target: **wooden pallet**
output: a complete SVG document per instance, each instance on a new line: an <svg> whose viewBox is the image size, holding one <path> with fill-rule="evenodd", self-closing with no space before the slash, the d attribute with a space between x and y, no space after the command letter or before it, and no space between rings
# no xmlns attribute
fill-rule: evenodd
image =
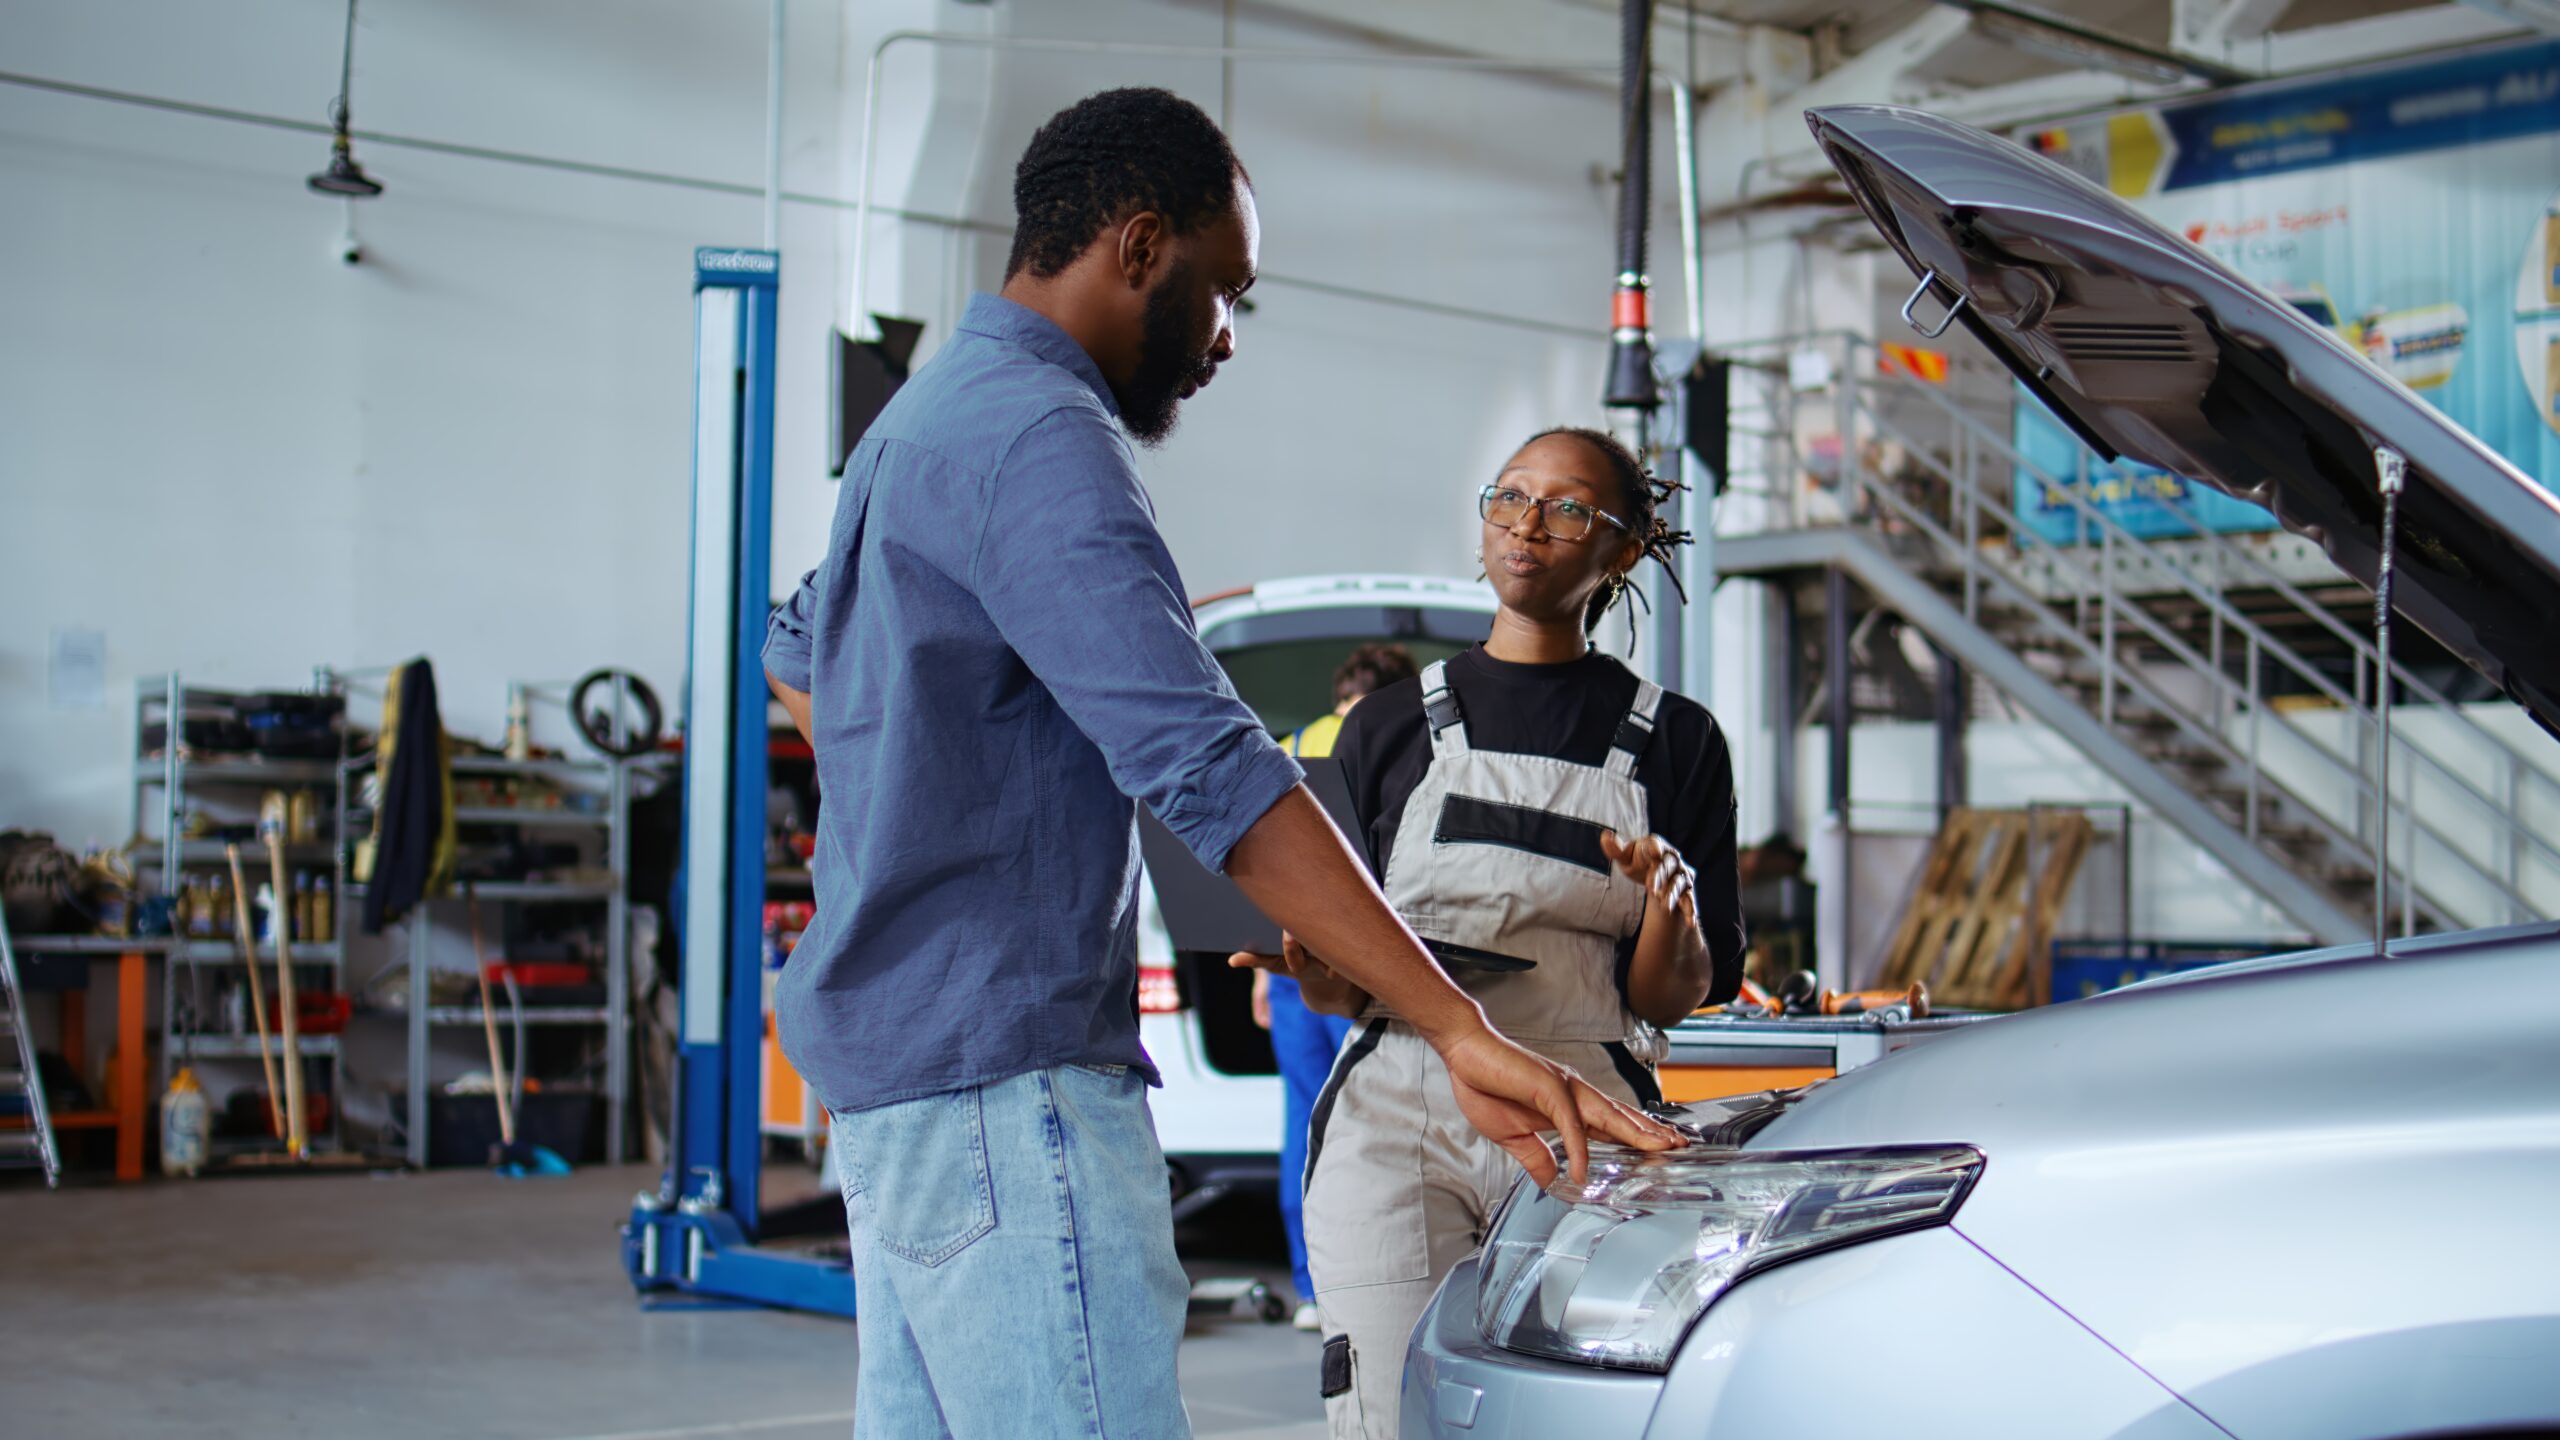
<svg viewBox="0 0 2560 1440"><path fill-rule="evenodd" d="M1878 983L1890 989L1925 983L1942 1004L1966 1008L2007 1009L2041 1002L2049 982L2047 951L2056 919L2073 883L2093 830L2087 815L2074 812L1960 808L1951 812L1931 851L1887 953Z"/></svg>
<svg viewBox="0 0 2560 1440"><path fill-rule="evenodd" d="M2004 970L2002 1007L2013 1008L2051 1003L2051 943L2055 926L2096 833L2089 816L2080 812L2042 812L2047 847L2040 863L2027 925L2022 932L2020 957Z"/></svg>

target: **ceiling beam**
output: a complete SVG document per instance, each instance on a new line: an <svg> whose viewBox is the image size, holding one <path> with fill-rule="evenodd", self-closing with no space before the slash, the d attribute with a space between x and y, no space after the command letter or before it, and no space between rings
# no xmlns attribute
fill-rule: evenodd
<svg viewBox="0 0 2560 1440"><path fill-rule="evenodd" d="M1294 0L1240 0L1240 12L1310 24L1380 43L1439 53L1505 58L1548 57L1563 65L1615 66L1617 59L1617 29L1613 9L1581 0ZM1751 66L1785 60L1790 49L1801 49L1809 69L1810 41L1789 33L1699 15L1697 88L1710 89L1738 80ZM1656 68L1669 76L1683 73L1688 55L1688 16L1674 6L1658 12L1654 34ZM1598 83L1613 83L1595 70Z"/></svg>
<svg viewBox="0 0 2560 1440"><path fill-rule="evenodd" d="M2560 34L2560 0L2468 0L2473 7L2510 22L2549 34Z"/></svg>
<svg viewBox="0 0 2560 1440"><path fill-rule="evenodd" d="M2217 83L2232 83L2251 77L2227 64L2194 53L2165 48L2148 41L2116 33L2016 0L1937 0L1973 15L1975 33L1984 39L2075 68L2098 68L2161 84L2176 83L2182 76L2194 76Z"/></svg>
<svg viewBox="0 0 2560 1440"><path fill-rule="evenodd" d="M2150 84L2106 71L2091 70L2052 75L1995 86L1932 93L1919 101L1919 108L1992 131L2090 111L2157 101L2203 88L2200 80L2171 85Z"/></svg>
<svg viewBox="0 0 2560 1440"><path fill-rule="evenodd" d="M1951 8L1933 7L1899 30L1804 85L1788 90L1747 81L1715 93L1700 110L1700 193L1705 209L1744 203L1775 179L1800 180L1828 172L1800 115L1803 110L1827 104L1918 100L1922 89L1908 74L1969 33L1970 17Z"/></svg>
<svg viewBox="0 0 2560 1440"><path fill-rule="evenodd" d="M2530 33L2525 23L2492 11L2495 5L2523 5L2531 0L2488 0L2482 4L2441 3L2340 23L2264 33L2252 38L2229 37L2179 47L2198 56L2262 75L2280 76L2348 66Z"/></svg>
<svg viewBox="0 0 2560 1440"><path fill-rule="evenodd" d="M2227 47L2237 42L2254 41L2270 32L2293 0L2174 0L2169 43L2174 50L2204 58L2222 60Z"/></svg>

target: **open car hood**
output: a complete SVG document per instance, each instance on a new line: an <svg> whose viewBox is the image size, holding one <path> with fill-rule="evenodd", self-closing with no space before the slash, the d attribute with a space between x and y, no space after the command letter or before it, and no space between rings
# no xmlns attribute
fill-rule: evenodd
<svg viewBox="0 0 2560 1440"><path fill-rule="evenodd" d="M1895 106L1835 106L1806 112L1814 136L1872 221L1917 277L1935 274L1915 319L1934 323L1943 306L2093 449L2155 465L2270 509L2287 529L2318 542L2341 570L2370 587L2376 582L2381 523L2376 447L2397 451L2407 463L2394 561L2396 610L2498 685L2557 736L2560 729L2560 507L2551 494L2291 305L2242 279L2111 194L2015 144L1970 127Z"/></svg>

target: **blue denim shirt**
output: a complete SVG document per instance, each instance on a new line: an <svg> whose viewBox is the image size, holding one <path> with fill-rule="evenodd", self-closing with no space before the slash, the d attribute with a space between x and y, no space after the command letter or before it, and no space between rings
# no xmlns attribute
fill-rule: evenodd
<svg viewBox="0 0 2560 1440"><path fill-rule="evenodd" d="M1152 1067L1139 1043L1134 998L1138 865L1133 798L1146 804L1212 869L1222 869L1233 845L1301 776L1203 648L1103 375L1081 346L1043 316L995 296L977 295L948 344L899 391L852 452L823 560L772 619L763 656L772 676L809 694L822 802L815 855L816 914L776 984L775 1019L784 1051L830 1108L854 1111L1071 1062Z"/></svg>

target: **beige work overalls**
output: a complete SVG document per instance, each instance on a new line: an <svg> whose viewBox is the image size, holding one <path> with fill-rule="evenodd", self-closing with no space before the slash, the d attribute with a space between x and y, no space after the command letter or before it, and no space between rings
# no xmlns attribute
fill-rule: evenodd
<svg viewBox="0 0 2560 1440"><path fill-rule="evenodd" d="M1660 687L1642 683L1604 766L1473 750L1443 663L1431 665L1421 680L1434 756L1407 804L1384 871L1386 897L1505 1036L1578 1071L1599 1089L1631 1104L1657 1101L1649 1064L1660 1057L1661 1036L1626 1010L1616 971L1619 946L1643 921L1646 890L1618 873L1599 847L1603 828L1629 840L1651 831L1646 793L1634 772L1659 710ZM1521 1171L1459 1113L1445 1065L1419 1034L1374 1002L1340 1053L1312 1115L1303 1212L1308 1255L1326 1340L1321 1381L1334 1440L1390 1440L1397 1434L1399 1385L1408 1338L1442 1277L1480 1243L1487 1220Z"/></svg>

